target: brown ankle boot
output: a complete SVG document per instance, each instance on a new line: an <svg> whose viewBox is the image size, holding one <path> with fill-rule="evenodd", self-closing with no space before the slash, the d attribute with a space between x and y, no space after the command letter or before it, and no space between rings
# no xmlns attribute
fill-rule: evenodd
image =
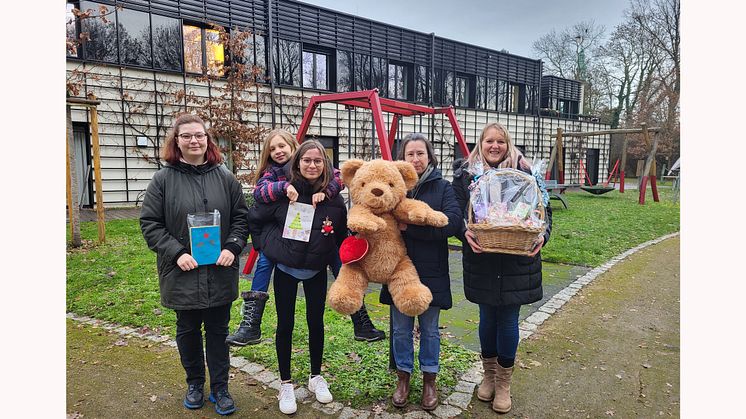
<svg viewBox="0 0 746 419"><path fill-rule="evenodd" d="M397 386L394 393L392 397L392 404L396 407L400 408L406 406L409 394L410 386L410 373L400 370L396 371L398 378Z"/></svg>
<svg viewBox="0 0 746 419"><path fill-rule="evenodd" d="M496 365L495 388L495 396L492 405L493 410L499 413L506 413L510 411L512 405L511 401L510 388L514 367L504 368L498 364Z"/></svg>
<svg viewBox="0 0 746 419"><path fill-rule="evenodd" d="M437 407L438 403L438 397L436 385L436 373L423 372L423 387L422 394L421 405L424 410L429 411L433 410Z"/></svg>
<svg viewBox="0 0 746 419"><path fill-rule="evenodd" d="M495 391L495 378L497 363L497 356L492 358L482 358L484 373L483 379L478 388L477 395L478 399L484 401L489 401L493 400Z"/></svg>

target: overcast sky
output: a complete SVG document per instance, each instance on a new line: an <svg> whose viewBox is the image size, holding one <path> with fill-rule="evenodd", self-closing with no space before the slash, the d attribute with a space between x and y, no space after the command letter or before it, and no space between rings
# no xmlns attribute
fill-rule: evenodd
<svg viewBox="0 0 746 419"><path fill-rule="evenodd" d="M623 18L623 10L628 7L629 0L300 0L304 2L426 33L434 32L438 36L469 43L497 50L505 49L514 54L536 59L530 45L534 41L554 28L558 31L581 21L593 21L598 25L605 25L608 35Z"/></svg>

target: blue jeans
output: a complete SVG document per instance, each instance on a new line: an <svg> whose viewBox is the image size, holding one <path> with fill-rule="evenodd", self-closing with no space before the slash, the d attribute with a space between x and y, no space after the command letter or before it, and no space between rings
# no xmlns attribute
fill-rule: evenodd
<svg viewBox="0 0 746 419"><path fill-rule="evenodd" d="M261 252L257 262L251 286L251 291L261 291L266 292L268 291L271 274L274 268L275 264L266 257L263 252ZM339 256L339 252L335 252L335 258L330 267L335 278L338 276L342 264Z"/></svg>
<svg viewBox="0 0 746 419"><path fill-rule="evenodd" d="M430 307L417 317L420 329L420 347L418 357L421 372L438 373L439 369L440 335L438 325L439 321L440 307ZM414 362L414 351L413 336L414 318L401 313L392 303L390 307L390 312L393 331L393 354L397 369L411 374Z"/></svg>
<svg viewBox="0 0 746 419"><path fill-rule="evenodd" d="M263 252L260 252L259 258L258 258L251 286L251 291L261 291L266 292L268 291L271 274L275 264L266 257Z"/></svg>
<svg viewBox="0 0 746 419"><path fill-rule="evenodd" d="M520 309L520 305L495 306L479 304L479 334L482 356L485 358L492 358L497 357L500 365L505 368L511 367L514 362L519 340L519 334L518 321Z"/></svg>

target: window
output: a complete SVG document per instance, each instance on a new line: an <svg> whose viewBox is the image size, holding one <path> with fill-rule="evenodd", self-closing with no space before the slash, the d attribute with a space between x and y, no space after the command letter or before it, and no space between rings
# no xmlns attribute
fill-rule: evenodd
<svg viewBox="0 0 746 419"><path fill-rule="evenodd" d="M301 74L301 44L297 42L281 39L275 39L274 56L274 75L276 83L280 84L300 87L302 85Z"/></svg>
<svg viewBox="0 0 746 419"><path fill-rule="evenodd" d="M408 66L404 65L390 63L388 66L388 97L396 99L400 99L407 100L409 97L408 93L410 82L409 84L410 71Z"/></svg>
<svg viewBox="0 0 746 419"><path fill-rule="evenodd" d="M473 106L471 88L472 90L472 78L469 76L456 76L455 81L455 106L464 107L469 107Z"/></svg>
<svg viewBox="0 0 746 419"><path fill-rule="evenodd" d="M154 66L160 69L169 70L182 71L181 54L181 42L180 23L178 19L170 18L153 14L151 16Z"/></svg>
<svg viewBox="0 0 746 419"><path fill-rule="evenodd" d="M120 63L123 64L147 67L152 67L151 34L150 19L148 13L126 9L120 9L117 13L119 46L120 54Z"/></svg>
<svg viewBox="0 0 746 419"><path fill-rule="evenodd" d="M378 88L380 96L386 95L387 91L386 87L387 77L387 70L386 59L377 57L372 57L371 64L372 71L371 76L372 88Z"/></svg>
<svg viewBox="0 0 746 419"><path fill-rule="evenodd" d="M535 86L525 85L525 95L524 99L525 103L525 111L530 114L534 113L535 109L535 94L536 90Z"/></svg>
<svg viewBox="0 0 746 419"><path fill-rule="evenodd" d="M306 51L304 50L302 54L303 58L303 87L325 90L328 90L328 68L327 66L328 58L327 54L311 51Z"/></svg>
<svg viewBox="0 0 746 419"><path fill-rule="evenodd" d="M485 105L487 109L492 110L497 110L498 80L491 78L487 78L485 98Z"/></svg>
<svg viewBox="0 0 746 419"><path fill-rule="evenodd" d="M192 73L203 73L203 68L207 70L207 74L214 76L223 76L224 72L223 64L225 59L224 48L220 38L219 30L202 28L196 26L184 24L183 28L184 50L184 59L186 71Z"/></svg>
<svg viewBox="0 0 746 419"><path fill-rule="evenodd" d="M475 101L477 109L486 109L486 100L485 96L486 90L486 78L482 76L476 76L476 82Z"/></svg>
<svg viewBox="0 0 746 419"><path fill-rule="evenodd" d="M419 65L415 67L415 101L420 102L427 102L429 98L427 87L427 67Z"/></svg>
<svg viewBox="0 0 746 419"><path fill-rule="evenodd" d="M451 71L446 71L444 79L444 97L443 104L448 105L454 105L454 92L455 88L454 83L454 73Z"/></svg>
<svg viewBox="0 0 746 419"><path fill-rule="evenodd" d="M508 112L523 113L525 106L525 99L521 96L525 89L525 85L521 84L513 83L509 83L508 94Z"/></svg>
<svg viewBox="0 0 746 419"><path fill-rule="evenodd" d="M337 91L342 92L353 91L353 53L339 50L337 53Z"/></svg>
<svg viewBox="0 0 746 419"><path fill-rule="evenodd" d="M87 32L90 40L84 43L85 59L116 63L118 60L116 19L113 6L105 6L98 3L83 1L80 4L82 11L92 9L91 17L81 20L81 32ZM100 17L100 11L99 6L104 6L106 15L106 21Z"/></svg>
<svg viewBox="0 0 746 419"><path fill-rule="evenodd" d="M265 36L255 33L251 33L246 37L245 42L246 44L243 52L244 58L243 62L248 67L246 72L256 71L257 81L263 81L266 76L266 55Z"/></svg>
<svg viewBox="0 0 746 419"><path fill-rule="evenodd" d="M497 80L497 110L503 112L508 111L508 82L501 80Z"/></svg>
<svg viewBox="0 0 746 419"><path fill-rule="evenodd" d="M76 26L76 19L72 11L75 5L67 2L66 7L66 56L78 57L78 36Z"/></svg>
<svg viewBox="0 0 746 419"><path fill-rule="evenodd" d="M370 56L355 53L354 58L354 80L355 90L367 90L371 88L370 73Z"/></svg>
<svg viewBox="0 0 746 419"><path fill-rule="evenodd" d="M442 69L436 68L434 71L433 94L433 100L435 104L442 105L444 102L443 77L443 73L444 73Z"/></svg>

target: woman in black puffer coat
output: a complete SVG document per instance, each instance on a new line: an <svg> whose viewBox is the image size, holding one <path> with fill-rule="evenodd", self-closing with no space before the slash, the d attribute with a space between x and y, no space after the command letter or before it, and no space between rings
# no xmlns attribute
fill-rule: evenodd
<svg viewBox="0 0 746 419"><path fill-rule="evenodd" d="M397 159L412 163L419 177L417 184L406 196L425 202L434 210L443 212L448 218L448 226L439 227L400 224L407 252L423 284L429 288L433 296L430 307L417 318L420 329L419 367L423 374L423 388L421 406L426 410L433 410L438 406L436 383L436 375L439 371L440 336L439 329L439 312L452 307L448 257L448 238L461 232L462 214L450 183L442 178L437 159L431 144L423 134L414 133L406 136L401 145ZM383 285L380 296L381 303L390 305L393 335L391 345L397 370L398 382L391 401L396 407L406 406L409 390L409 383L414 361L413 332L414 318L401 313L393 304L388 287Z"/></svg>
<svg viewBox="0 0 746 419"><path fill-rule="evenodd" d="M159 280L161 304L176 311L176 340L188 387L183 404L190 409L200 409L204 405L205 360L206 356L210 377L210 398L219 414L230 414L236 410L233 400L228 391L229 349L225 341L228 331L231 305L238 295L238 258L249 234L247 216L248 210L241 186L234 176L221 165L222 157L203 121L195 115L187 114L177 118L167 136L161 157L167 164L154 175L149 184L143 202L140 218L141 231L149 248L157 253L157 265ZM214 264L198 264L190 251L190 236L187 214L220 211L220 254ZM205 342L204 350L202 331L203 323Z"/></svg>
<svg viewBox="0 0 746 419"><path fill-rule="evenodd" d="M484 378L478 389L478 399L492 402L492 409L500 413L507 413L511 408L510 385L519 338L518 319L521 305L539 301L542 297L542 270L540 250L549 240L552 223L552 209L546 205L546 231L537 238L536 247L531 255L525 256L483 252L474 234L464 226L460 236L463 246L464 291L467 299L479 305L480 311L479 333L484 372ZM480 163L486 168L511 168L530 173L529 165L512 143L509 133L501 124L494 123L484 126L479 143L474 148L465 162L454 174L453 186L459 206L468 218L469 186L474 181L474 174L469 170Z"/></svg>

